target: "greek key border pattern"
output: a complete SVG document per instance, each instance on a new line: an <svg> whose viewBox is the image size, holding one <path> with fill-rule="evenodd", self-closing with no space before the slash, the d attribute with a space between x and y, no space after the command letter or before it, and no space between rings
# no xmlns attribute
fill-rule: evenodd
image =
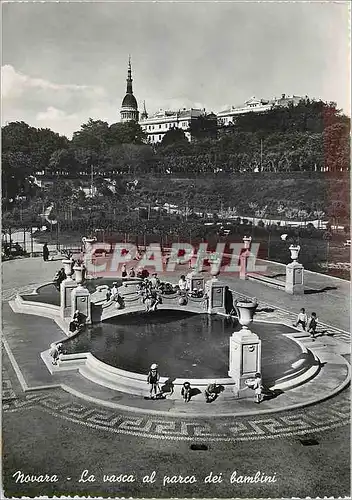
<svg viewBox="0 0 352 500"><path fill-rule="evenodd" d="M62 418L73 423L94 429L146 438L191 441L247 441L271 439L316 433L350 424L350 404L348 390L328 402L302 410L282 412L270 415L257 416L232 417L204 420L161 417L148 415L138 416L111 409L101 408L75 401L60 390L55 390L50 393L28 393L23 398L10 400L3 403L4 414L18 411L32 409L39 409L55 417Z"/></svg>

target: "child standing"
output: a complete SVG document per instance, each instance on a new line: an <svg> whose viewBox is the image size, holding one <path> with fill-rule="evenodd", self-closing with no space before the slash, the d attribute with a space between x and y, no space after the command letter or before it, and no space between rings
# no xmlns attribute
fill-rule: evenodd
<svg viewBox="0 0 352 500"><path fill-rule="evenodd" d="M122 268L122 272L121 274L123 278L127 277L127 271L126 264L123 264Z"/></svg>
<svg viewBox="0 0 352 500"><path fill-rule="evenodd" d="M184 382L183 386L181 390L181 394L183 397L185 402L189 402L191 397L191 386L189 382Z"/></svg>
<svg viewBox="0 0 352 500"><path fill-rule="evenodd" d="M186 275L181 275L180 279L178 283L179 288L181 291L185 291L187 288L187 282L185 276Z"/></svg>
<svg viewBox="0 0 352 500"><path fill-rule="evenodd" d="M312 339L315 340L316 331L318 320L317 316L315 312L312 312L310 317L308 321L308 333L310 333Z"/></svg>
<svg viewBox="0 0 352 500"><path fill-rule="evenodd" d="M158 365L154 363L153 363L150 368L147 379L147 383L150 384L150 397L153 398L153 391L154 393L154 397L156 397L159 389L159 382L160 376L158 372Z"/></svg>
<svg viewBox="0 0 352 500"><path fill-rule="evenodd" d="M305 331L306 329L308 318L304 308L301 308L299 314L298 314L296 323L294 325L296 328L300 323Z"/></svg>
<svg viewBox="0 0 352 500"><path fill-rule="evenodd" d="M255 375L255 379L254 383L253 388L255 391L255 401L258 405L262 400L262 380L261 375L258 371Z"/></svg>

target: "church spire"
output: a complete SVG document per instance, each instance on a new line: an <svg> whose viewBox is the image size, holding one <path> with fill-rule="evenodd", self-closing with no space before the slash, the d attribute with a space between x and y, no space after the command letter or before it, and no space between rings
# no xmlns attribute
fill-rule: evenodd
<svg viewBox="0 0 352 500"><path fill-rule="evenodd" d="M141 119L146 119L148 118L148 114L146 109L145 100L143 102L143 111L141 115Z"/></svg>
<svg viewBox="0 0 352 500"><path fill-rule="evenodd" d="M126 93L131 94L133 94L132 85L132 79L131 62L131 57L129 56L128 68L127 85Z"/></svg>
<svg viewBox="0 0 352 500"><path fill-rule="evenodd" d="M133 121L139 122L139 115L137 102L135 96L133 95L132 84L131 56L129 56L128 64L127 85L127 89L126 94L123 100L120 113L122 122Z"/></svg>

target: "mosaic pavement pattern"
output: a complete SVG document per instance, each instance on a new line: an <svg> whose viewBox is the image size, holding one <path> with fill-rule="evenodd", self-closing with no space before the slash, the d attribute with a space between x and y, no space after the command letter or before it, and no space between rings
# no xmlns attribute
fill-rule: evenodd
<svg viewBox="0 0 352 500"><path fill-rule="evenodd" d="M316 433L350 424L350 410L349 389L345 391L331 400L303 410L290 411L267 415L257 416L231 417L207 420L199 419L171 418L147 415L143 416L94 406L89 403L82 402L58 389L49 392L45 391L28 393L19 399L7 400L3 402L3 413L25 411L32 408L39 409L52 415L83 426L114 433L118 433L147 438L175 440L226 441L247 441L271 439Z"/></svg>
<svg viewBox="0 0 352 500"><path fill-rule="evenodd" d="M301 410L258 416L231 417L214 419L190 419L143 416L99 407L81 401L59 389L24 393L17 396L14 390L9 373L3 366L2 384L3 412L10 413L34 408L79 425L109 432L125 434L139 437L174 440L227 441L246 441L272 439L320 432L350 424L350 410L349 389L329 401ZM275 307L265 303L259 303L257 316L257 320L278 321L291 325L296 319L296 314ZM350 335L342 330L320 323L320 330L346 343L350 342ZM7 301L14 297L16 293L31 293L40 283L3 291L2 300ZM235 292L235 297L244 297Z"/></svg>
<svg viewBox="0 0 352 500"><path fill-rule="evenodd" d="M2 367L2 390L1 392L2 396L2 400L5 401L12 400L17 398L17 396L14 390L12 382L9 374L6 368Z"/></svg>

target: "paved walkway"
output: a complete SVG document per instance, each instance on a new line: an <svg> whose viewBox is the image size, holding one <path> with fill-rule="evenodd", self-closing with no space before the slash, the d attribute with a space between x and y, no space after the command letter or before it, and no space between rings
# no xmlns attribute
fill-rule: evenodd
<svg viewBox="0 0 352 500"><path fill-rule="evenodd" d="M98 402L107 395L109 390L83 379L79 388L82 393L89 392L90 398L83 399L59 388L44 389L24 392L16 376L13 364L4 350L2 368L3 402L3 412L13 414L22 414L31 410L39 411L80 426L103 431L114 434L174 441L223 442L261 441L265 439L273 440L285 437L300 436L335 429L349 424L350 412L350 401L348 391L344 391L333 398L307 408L285 411L277 411L271 414L249 412L245 415L212 416L205 413L201 416L189 418L186 413L177 416L160 414L156 411L139 413L131 412L131 399L127 400L128 396L114 391L109 392L110 406ZM246 407L253 410L254 406L249 400ZM218 401L211 406L218 408L222 401ZM179 406L189 407L185 403L178 401ZM70 377L65 381L70 385Z"/></svg>
<svg viewBox="0 0 352 500"><path fill-rule="evenodd" d="M3 391L3 479L6 497L41 496L104 496L126 498L206 498L266 498L347 497L350 491L349 462L349 390L344 390L332 398L305 408L273 413L217 417L168 416L150 413L136 413L121 407L108 407L91 400L79 398L59 388L24 391L7 352L3 349L2 377ZM32 387L44 382L52 383L53 379L31 345L37 342L45 344L62 336L55 323L44 318L13 313L7 303L20 290L29 291L35 286L50 281L60 264L53 262L44 263L40 258L10 261L3 264L3 315L5 339L12 340L16 357L22 351L32 353L21 364L21 370ZM334 296L330 302L322 292L318 295L328 309L325 317L317 307L318 315L328 324L328 332L315 341L314 349L321 352L320 359L325 362L321 374L331 361L339 359L338 376L346 366L340 356L349 361L349 335L336 314L328 315L332 307L339 308L339 300ZM290 322L295 315L299 304L273 289L257 285L254 294L253 283L234 280L237 292L257 296L260 300L274 305L274 311L259 311L258 316L280 315L280 320ZM239 474L254 474L258 471L276 475L277 481L272 484L231 484L229 479L234 470ZM27 474L56 473L59 479L58 483L36 484L16 484L12 474L18 470ZM196 485L180 484L163 485L163 476L195 474L197 481ZM126 484L102 480L105 474L134 474L137 482ZM205 484L204 479L210 472L223 474L222 484ZM96 476L96 483L78 482L84 468ZM156 471L156 484L142 483L142 477ZM95 396L102 399L105 389L95 385ZM310 311L313 294L307 294L306 305ZM119 404L123 395L115 393L112 401ZM207 407L216 408L223 403L220 399ZM310 348L310 339L303 338L303 342ZM308 384L296 390L308 391ZM284 394L270 402L276 404ZM180 407L189 407L179 400Z"/></svg>
<svg viewBox="0 0 352 500"><path fill-rule="evenodd" d="M339 391L347 382L349 375L348 366L342 356L349 353L349 333L340 329L341 323L338 316L331 314L331 318L339 326L320 324L320 339L313 343L304 332L297 334L303 344L315 353L324 365L317 377L304 385L286 392L278 397L268 398L259 406L252 401L222 401L220 396L216 402L216 406L207 404L199 397L186 406L182 400L150 401L111 390L90 382L78 374L50 374L40 357L40 353L52 342L62 340L63 334L53 321L40 317L13 313L6 302L3 307L4 344L22 382L22 387L27 390L64 385L72 393L86 400L108 407L120 409L125 408L135 412L151 412L162 415L193 415L259 414L310 404L326 398ZM248 281L225 277L225 281L240 295L258 296L259 304L257 319L267 321L280 321L291 326L297 312L291 312L295 306L291 299L302 298L289 296L280 291ZM44 262L40 259L31 259L10 261L3 266L4 302L13 297L16 291L30 291L36 285L50 280L58 267L58 262ZM337 297L320 294L319 300L330 310L341 306ZM339 293L343 295L345 284L338 282ZM307 280L309 285L316 279L315 275ZM312 295L307 295L307 301L312 302ZM279 308L271 304L280 303ZM319 280L327 277L318 276ZM276 269L274 264L271 271Z"/></svg>
<svg viewBox="0 0 352 500"><path fill-rule="evenodd" d="M281 290L269 287L263 284L247 280L241 280L235 277L223 277L223 280L234 290L240 293L251 297L255 297L269 305L273 305L287 311L297 314L301 307L305 307L308 312L316 311L320 322L327 324L339 329L349 332L350 326L350 283L325 276L323 278L309 273L305 273L305 293L303 296L287 294Z"/></svg>
<svg viewBox="0 0 352 500"><path fill-rule="evenodd" d="M316 311L321 322L326 323L336 328L350 332L350 298L351 286L350 282L319 274L305 271L305 296L290 295L256 282L245 280L241 280L237 277L222 275L221 279L228 283L232 290L251 297L255 296L263 302L274 305L293 313L297 314L301 306ZM2 294L3 300L9 300L19 288L24 291L30 291L37 285L51 281L60 265L60 260L45 262L40 258L27 258L4 262L2 268ZM259 265L267 265L266 277L285 273L285 265L263 261L258 261ZM179 274L184 274L188 272L187 266L179 266ZM178 281L178 277L165 277L174 282Z"/></svg>

